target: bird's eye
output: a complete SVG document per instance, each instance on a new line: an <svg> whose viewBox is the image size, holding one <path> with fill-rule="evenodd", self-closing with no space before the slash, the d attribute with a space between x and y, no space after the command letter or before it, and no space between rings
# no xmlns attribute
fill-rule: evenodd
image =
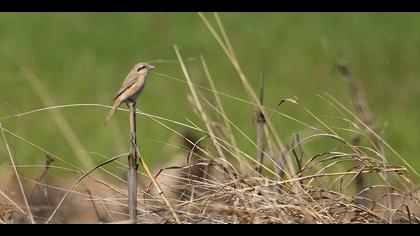
<svg viewBox="0 0 420 236"><path fill-rule="evenodd" d="M146 69L146 66L142 66L138 68L137 71L138 73L141 69L142 71L145 67Z"/></svg>

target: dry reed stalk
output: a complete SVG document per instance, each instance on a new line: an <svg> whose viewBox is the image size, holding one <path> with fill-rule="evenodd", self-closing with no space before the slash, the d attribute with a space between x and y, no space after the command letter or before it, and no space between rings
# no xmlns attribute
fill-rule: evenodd
<svg viewBox="0 0 420 236"><path fill-rule="evenodd" d="M130 149L130 153L128 157L128 200L129 216L129 220L132 224L136 224L137 214L137 197L138 175L137 171L138 167L137 160L138 158L136 148L137 150L136 115L135 108L136 102L127 102L130 110L129 116L130 136L130 141L131 145Z"/></svg>
<svg viewBox="0 0 420 236"><path fill-rule="evenodd" d="M295 175L295 169L288 153L285 146L275 128L271 121L267 115L265 109L259 101L258 97L249 82L237 60L234 52L226 33L223 33L222 33L225 41L223 41L204 15L203 13L199 12L198 14L205 24L206 26L219 44L232 64L236 70L247 93L251 98L256 105L260 108L266 119L267 125L272 132L271 132L276 142L278 147L273 146L273 148L278 149L284 155L287 166L289 170L289 173L286 173L289 178ZM221 23L220 18L217 22L222 32L224 31L223 25ZM216 12L215 15L216 19L219 18ZM272 151L277 152L277 149Z"/></svg>
<svg viewBox="0 0 420 236"><path fill-rule="evenodd" d="M257 166L257 171L260 175L261 173L261 166L263 165L264 151L264 144L263 139L264 131L265 119L263 114L260 108L257 107L256 117L257 129L257 160L259 160L260 165ZM260 87L259 96L261 105L263 105L264 89L264 74L261 74L260 83Z"/></svg>
<svg viewBox="0 0 420 236"><path fill-rule="evenodd" d="M216 91L217 91L208 67L206 62L203 56L201 54L200 57L204 71L209 82L211 90L213 93L217 106L223 114L226 114L225 109L219 95ZM226 135L230 140L233 146L237 147L236 139L235 138L232 131L232 128L228 120L224 117L223 118L226 129ZM235 148L234 153L235 151L235 156L239 157L240 153ZM245 169L242 164L240 161L240 169L243 170Z"/></svg>
<svg viewBox="0 0 420 236"><path fill-rule="evenodd" d="M383 151L383 147L382 143L377 136L378 132L377 125L368 105L365 93L361 84L356 78L348 66L347 61L342 59L338 63L337 67L340 73L344 78L348 82L351 96L351 100L356 113L360 116L363 123L369 127L369 136L374 146L380 155L383 160L385 165L388 163L385 157L385 153ZM357 191L362 192L366 187L366 181L363 175L360 175L356 180ZM388 198L387 198L389 208L393 209L392 208L391 190L388 187ZM355 145L360 144L361 139L361 135L356 135L354 138ZM356 163L361 169L363 168L362 163ZM388 177L386 173L384 173L384 177L387 182Z"/></svg>
<svg viewBox="0 0 420 236"><path fill-rule="evenodd" d="M364 91L360 82L356 78L348 66L347 62L344 60L339 60L337 67L340 73L344 78L348 82L351 96L351 100L356 113L360 115L362 121L369 127L371 131L370 131L369 135L375 147L378 151L382 151L381 142L377 136L373 135L373 133L379 134L378 133L377 125L375 124L375 120L369 107L367 101Z"/></svg>
<svg viewBox="0 0 420 236"><path fill-rule="evenodd" d="M227 163L227 159L218 141L217 140L216 136L210 123L210 121L199 100L195 89L192 84L190 77L184 62L179 51L178 47L174 44L174 48L178 59L180 63L181 67L186 79L187 79L189 87L193 97L199 113L209 133L210 138L213 142L216 149L220 157ZM232 171L228 168L226 168L228 174L234 179L234 175Z"/></svg>

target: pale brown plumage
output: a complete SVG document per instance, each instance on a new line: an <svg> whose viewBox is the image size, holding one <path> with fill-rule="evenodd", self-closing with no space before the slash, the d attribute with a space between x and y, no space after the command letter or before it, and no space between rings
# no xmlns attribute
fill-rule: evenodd
<svg viewBox="0 0 420 236"><path fill-rule="evenodd" d="M145 84L147 76L150 70L155 67L145 63L137 63L128 74L121 87L114 99L114 103L112 108L107 117L104 123L105 126L109 120L112 116L116 109L124 102L130 101L134 102L144 89Z"/></svg>

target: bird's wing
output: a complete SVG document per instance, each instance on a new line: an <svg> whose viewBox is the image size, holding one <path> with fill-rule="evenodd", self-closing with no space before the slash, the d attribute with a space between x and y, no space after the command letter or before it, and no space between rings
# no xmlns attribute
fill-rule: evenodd
<svg viewBox="0 0 420 236"><path fill-rule="evenodd" d="M130 72L127 76L122 85L120 89L117 93L117 95L113 98L115 99L119 96L125 91L136 83L137 75L137 74Z"/></svg>

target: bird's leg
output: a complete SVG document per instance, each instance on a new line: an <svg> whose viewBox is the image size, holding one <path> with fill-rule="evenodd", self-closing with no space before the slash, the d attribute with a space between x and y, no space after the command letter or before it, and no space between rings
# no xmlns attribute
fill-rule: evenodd
<svg viewBox="0 0 420 236"><path fill-rule="evenodd" d="M131 105L129 104L133 104L132 105L135 109L136 105L136 101L131 99L127 99L127 101L125 102L128 107L130 108Z"/></svg>

